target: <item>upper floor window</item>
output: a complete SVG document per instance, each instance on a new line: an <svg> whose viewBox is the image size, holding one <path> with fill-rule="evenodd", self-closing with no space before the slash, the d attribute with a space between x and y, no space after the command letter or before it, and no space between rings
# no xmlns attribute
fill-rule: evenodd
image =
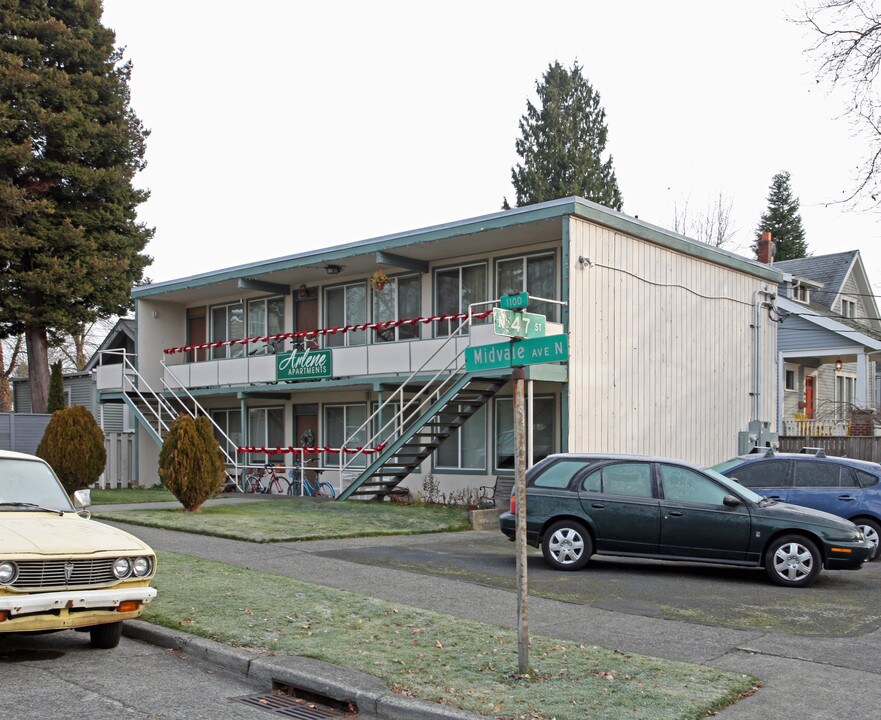
<svg viewBox="0 0 881 720"><path fill-rule="evenodd" d="M855 300L853 300L842 298L840 312L842 316L849 318L855 318L857 314L856 310L857 304Z"/></svg>
<svg viewBox="0 0 881 720"><path fill-rule="evenodd" d="M270 298L262 298L248 301L248 337L254 337L279 334L284 332L284 321L285 303L283 297L274 297Z"/></svg>
<svg viewBox="0 0 881 720"><path fill-rule="evenodd" d="M325 327L329 329L353 325L360 325L367 322L367 287L365 282L349 284L325 289ZM325 342L327 347L341 347L361 345L366 344L365 331L357 330L326 335Z"/></svg>
<svg viewBox="0 0 881 720"><path fill-rule="evenodd" d="M380 322L409 318L415 318L421 316L421 284L419 275L411 275L402 277L393 277L385 284L382 290L374 288L372 293L373 301L373 322ZM375 331L375 342L386 342L398 340L418 339L421 324L392 327Z"/></svg>
<svg viewBox="0 0 881 720"><path fill-rule="evenodd" d="M212 341L226 341L236 339L243 339L245 335L245 312L243 302L211 307L210 318L211 323L210 334ZM212 348L212 359L238 358L245 356L245 347L242 343L233 345L223 345Z"/></svg>
<svg viewBox="0 0 881 720"><path fill-rule="evenodd" d="M810 301L810 291L808 287L803 285L796 285L793 289L792 296L793 300L801 303L808 304Z"/></svg>
<svg viewBox="0 0 881 720"><path fill-rule="evenodd" d="M496 288L498 296L526 291L530 296L551 299L557 299L556 270L555 255L552 253L499 260L496 265ZM557 305L530 299L528 308L529 312L545 315L549 321L557 321Z"/></svg>
<svg viewBox="0 0 881 720"><path fill-rule="evenodd" d="M435 312L439 315L450 315L468 312L469 304L487 301L487 267L485 263L476 264L439 270L435 271ZM435 332L436 336L447 336L458 327L461 320L437 322ZM477 311L486 309L477 307Z"/></svg>

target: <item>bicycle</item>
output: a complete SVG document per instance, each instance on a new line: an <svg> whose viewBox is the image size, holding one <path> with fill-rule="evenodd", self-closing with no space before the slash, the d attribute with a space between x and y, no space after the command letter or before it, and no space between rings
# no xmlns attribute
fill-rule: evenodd
<svg viewBox="0 0 881 720"><path fill-rule="evenodd" d="M252 493L273 494L273 490L277 491L277 494L284 494L281 484L282 477L276 473L276 467L267 462L262 469L255 469L247 475L244 486L244 492Z"/></svg>
<svg viewBox="0 0 881 720"><path fill-rule="evenodd" d="M312 497L331 498L335 498L335 491L332 485L328 482L319 480L324 469L311 469L317 476L315 480L310 480L305 471L311 468L303 468L298 460L293 471L299 470L299 478L295 478L288 482L288 494Z"/></svg>

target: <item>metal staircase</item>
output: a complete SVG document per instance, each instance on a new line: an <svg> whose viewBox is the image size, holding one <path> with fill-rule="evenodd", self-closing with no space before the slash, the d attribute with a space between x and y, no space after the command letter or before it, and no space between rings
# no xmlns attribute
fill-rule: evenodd
<svg viewBox="0 0 881 720"><path fill-rule="evenodd" d="M497 370L468 373L464 371L464 347L429 378L421 383L416 379L427 375L425 368L434 367L440 358L450 355L448 346L464 336L464 331L471 326L470 315L427 360L381 403L379 407L346 441L345 447L353 448L340 463L340 478L358 474L340 493L338 499L358 497L380 500L385 498L457 429L504 386L510 377L510 371ZM370 429L374 430L365 442L360 442Z"/></svg>

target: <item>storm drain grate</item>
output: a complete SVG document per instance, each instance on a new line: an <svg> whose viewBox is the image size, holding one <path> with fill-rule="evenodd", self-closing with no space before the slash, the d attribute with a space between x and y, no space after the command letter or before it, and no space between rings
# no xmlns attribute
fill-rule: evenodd
<svg viewBox="0 0 881 720"><path fill-rule="evenodd" d="M237 697L230 700L266 710L284 718L293 718L297 720L320 720L340 718L345 716L333 710L299 698L275 692L260 695Z"/></svg>

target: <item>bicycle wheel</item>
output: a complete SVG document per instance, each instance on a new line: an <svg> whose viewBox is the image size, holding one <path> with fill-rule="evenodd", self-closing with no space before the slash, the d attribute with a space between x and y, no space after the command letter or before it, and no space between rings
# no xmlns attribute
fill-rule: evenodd
<svg viewBox="0 0 881 720"><path fill-rule="evenodd" d="M335 498L335 491L332 485L326 481L322 481L318 483L318 497L324 497Z"/></svg>

